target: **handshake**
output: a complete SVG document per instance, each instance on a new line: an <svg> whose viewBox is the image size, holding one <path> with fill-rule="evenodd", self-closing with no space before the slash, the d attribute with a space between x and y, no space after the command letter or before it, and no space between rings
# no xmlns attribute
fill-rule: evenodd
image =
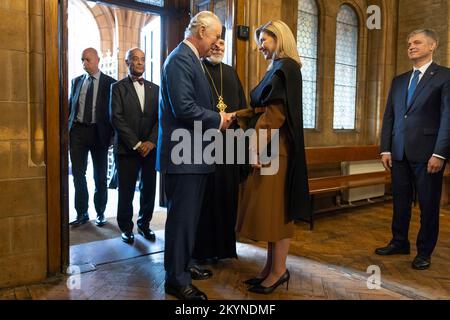
<svg viewBox="0 0 450 320"><path fill-rule="evenodd" d="M222 124L220 128L221 131L228 129L233 122L237 119L236 114L236 112L232 113L219 112L222 119Z"/></svg>

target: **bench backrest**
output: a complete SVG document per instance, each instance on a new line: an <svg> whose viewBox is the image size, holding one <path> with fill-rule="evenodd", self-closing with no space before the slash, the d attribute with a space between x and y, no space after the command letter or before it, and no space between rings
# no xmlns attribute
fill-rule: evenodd
<svg viewBox="0 0 450 320"><path fill-rule="evenodd" d="M306 148L306 157L307 165L318 165L338 163L346 161L360 161L380 159L379 150L379 145L361 145L359 146L348 146L326 147L310 147Z"/></svg>

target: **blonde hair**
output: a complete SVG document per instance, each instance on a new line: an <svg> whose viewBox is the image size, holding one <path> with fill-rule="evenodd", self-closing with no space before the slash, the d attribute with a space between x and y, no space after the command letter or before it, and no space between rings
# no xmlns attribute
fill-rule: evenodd
<svg viewBox="0 0 450 320"><path fill-rule="evenodd" d="M269 66L269 70L272 66L273 62L276 59L289 57L298 63L301 68L302 65L301 60L297 50L296 40L290 28L284 22L280 20L270 21L263 25L257 28L255 32L255 39L258 45L260 45L260 41L259 38L261 33L265 33L272 37L276 40L276 47L273 58L272 62Z"/></svg>
<svg viewBox="0 0 450 320"><path fill-rule="evenodd" d="M214 20L220 23L221 25L221 22L217 15L209 11L202 11L198 13L191 19L189 24L185 31L185 39L191 37L195 37L198 33L200 28L203 27L207 28L208 27L213 24Z"/></svg>

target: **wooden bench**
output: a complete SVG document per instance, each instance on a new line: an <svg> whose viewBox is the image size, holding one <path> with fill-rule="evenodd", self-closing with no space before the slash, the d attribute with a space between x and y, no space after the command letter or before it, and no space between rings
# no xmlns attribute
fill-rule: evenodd
<svg viewBox="0 0 450 320"><path fill-rule="evenodd" d="M390 183L390 173L385 170L380 172L376 172L347 175L339 175L314 178L309 178L309 189L312 207L309 219L303 219L310 224L310 231L314 226L314 200L316 195L347 190L352 188L370 186ZM307 164L309 169L319 166L334 165L340 164L342 162L376 160L380 160L379 147L375 145L367 145L365 146L352 146L324 147L306 148L306 156Z"/></svg>

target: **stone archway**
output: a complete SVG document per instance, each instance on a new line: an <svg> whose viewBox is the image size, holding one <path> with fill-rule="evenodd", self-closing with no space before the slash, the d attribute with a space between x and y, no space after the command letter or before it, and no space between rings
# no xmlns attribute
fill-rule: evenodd
<svg viewBox="0 0 450 320"><path fill-rule="evenodd" d="M93 47L100 51L101 41L100 31L96 20L92 14L89 6L85 1L75 0L68 0L68 64L69 80L84 73L80 59L82 51L86 48Z"/></svg>

